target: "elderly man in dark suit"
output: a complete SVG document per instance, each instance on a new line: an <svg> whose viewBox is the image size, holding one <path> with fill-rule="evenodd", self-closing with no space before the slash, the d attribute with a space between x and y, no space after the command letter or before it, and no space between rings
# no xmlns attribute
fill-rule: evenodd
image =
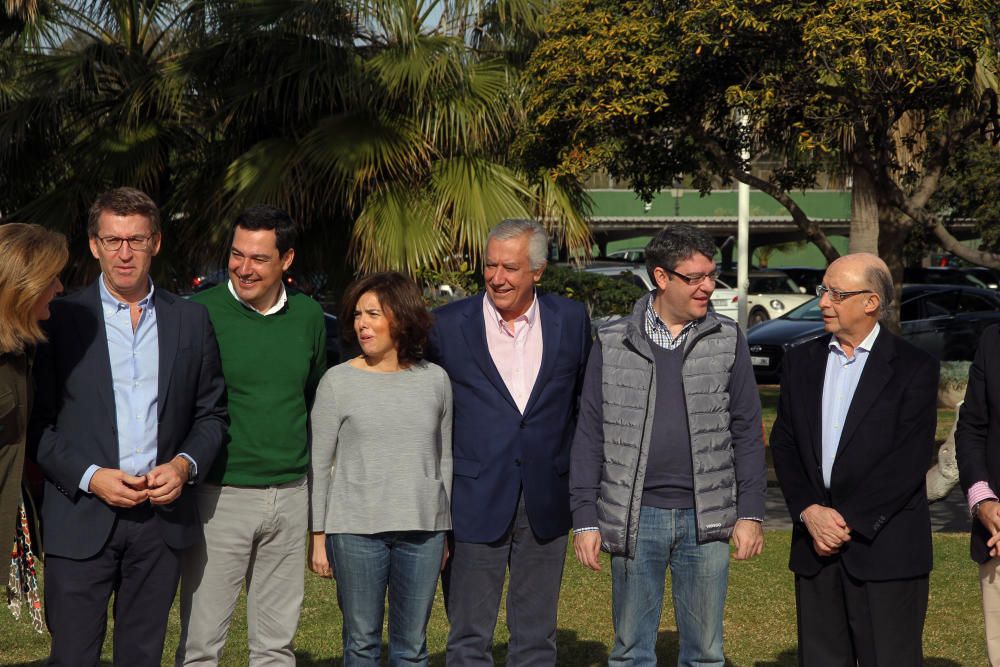
<svg viewBox="0 0 1000 667"><path fill-rule="evenodd" d="M554 665L558 598L570 520L568 489L569 450L574 430L578 396L591 341L589 320L583 304L534 289L546 266L548 240L544 229L532 221L507 221L492 230L487 242L484 274L487 293L450 304L437 311L428 358L446 369L452 382L454 401L452 516L454 529L451 558L444 574L445 603L451 625L446 656L449 666L492 665L491 647L506 571L511 570L506 612L510 638L507 665Z"/></svg>
<svg viewBox="0 0 1000 667"><path fill-rule="evenodd" d="M184 488L212 464L226 429L225 389L216 341L205 309L154 287L149 277L150 262L160 248L159 214L151 198L136 189L118 188L100 196L91 209L88 229L91 251L103 273L88 289L53 303L47 329L51 343L40 348L35 368L37 387L35 430L41 429L35 458L47 477L42 512L44 522L46 619L53 640L48 665L97 666L105 633L108 601L115 594L114 665L133 667L160 665L168 614L180 575L180 552L201 537L195 500Z"/></svg>
<svg viewBox="0 0 1000 667"><path fill-rule="evenodd" d="M794 522L789 568L795 573L800 665L919 665L923 663L921 642L928 597L928 578L932 563L930 520L924 479L932 457L936 427L937 361L881 326L878 319L891 303L894 288L886 265L874 255L858 253L842 257L830 265L817 291L826 331L830 334L791 349L785 357L778 414L770 439L777 476Z"/></svg>

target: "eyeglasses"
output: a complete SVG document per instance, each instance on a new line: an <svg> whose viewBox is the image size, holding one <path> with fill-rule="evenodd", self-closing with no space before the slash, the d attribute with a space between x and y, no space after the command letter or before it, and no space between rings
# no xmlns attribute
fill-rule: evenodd
<svg viewBox="0 0 1000 667"><path fill-rule="evenodd" d="M867 290L843 291L827 287L827 286L821 284L816 286L816 296L821 297L825 294L829 294L830 298L833 303L840 303L849 297L859 294L868 293L873 293L873 290Z"/></svg>
<svg viewBox="0 0 1000 667"><path fill-rule="evenodd" d="M148 236L134 236L125 238L121 237L97 237L104 249L109 252L118 252L122 247L126 242L128 246L132 251L145 251L149 249L150 242L154 235Z"/></svg>
<svg viewBox="0 0 1000 667"><path fill-rule="evenodd" d="M690 286L696 286L701 284L707 279L712 281L716 281L720 275L720 271L716 270L709 273L699 273L688 275L682 274L670 269L662 269L669 274L674 276L680 279Z"/></svg>

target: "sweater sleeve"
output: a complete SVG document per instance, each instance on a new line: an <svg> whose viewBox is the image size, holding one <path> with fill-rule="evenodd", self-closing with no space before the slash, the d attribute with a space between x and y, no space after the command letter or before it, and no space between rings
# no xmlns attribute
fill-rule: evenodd
<svg viewBox="0 0 1000 667"><path fill-rule="evenodd" d="M599 343L592 346L586 367L575 434L572 445L569 485L570 489L570 507L572 512L574 529L597 527L597 502L603 465L603 433L602 378L603 354Z"/></svg>
<svg viewBox="0 0 1000 667"><path fill-rule="evenodd" d="M442 407L440 427L440 473L448 499L449 509L451 504L453 475L452 444L453 414L453 403L451 383L449 378L442 368L440 372L442 395Z"/></svg>
<svg viewBox="0 0 1000 667"><path fill-rule="evenodd" d="M737 509L739 518L764 519L766 500L766 467L763 437L760 398L754 377L747 343L742 332L738 332L734 364L730 379L730 401L731 433L734 453L737 490Z"/></svg>
<svg viewBox="0 0 1000 667"><path fill-rule="evenodd" d="M313 353L311 359L310 370L305 390L307 405L312 407L319 382L327 369L326 340L326 325L322 311L318 311L318 323L315 328Z"/></svg>
<svg viewBox="0 0 1000 667"><path fill-rule="evenodd" d="M311 487L310 528L312 532L324 532L326 524L327 503L332 476L331 472L337 448L340 420L335 399L335 372L333 368L323 376L319 384L310 414L311 437L311 457L309 478Z"/></svg>

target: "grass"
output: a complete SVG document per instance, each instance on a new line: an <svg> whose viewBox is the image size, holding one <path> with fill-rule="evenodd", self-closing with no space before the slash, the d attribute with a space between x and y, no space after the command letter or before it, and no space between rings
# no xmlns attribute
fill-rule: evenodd
<svg viewBox="0 0 1000 667"><path fill-rule="evenodd" d="M760 667L792 667L795 663L796 636L793 579L787 567L790 532L768 530L764 555L749 562L732 562L725 622L727 664L735 666ZM931 576L929 610L923 638L928 667L986 664L977 571L968 556L968 535L937 533L934 538L935 568ZM610 618L610 569L604 554L604 571L595 574L577 564L569 548L560 601L558 640L560 666L577 667L606 664L613 636ZM307 573L305 600L295 646L299 666L342 665L340 612L337 606L334 584ZM15 622L9 613L0 610L0 665L42 666L48 651L48 636L34 633L25 621ZM247 665L245 604L241 598L221 664L226 665ZM439 590L427 635L432 666L443 667L447 625ZM661 621L657 649L660 664L676 664L677 638L668 591ZM765 431L769 432L774 420L778 394L777 387L761 387ZM170 617L163 665L171 665L179 633L176 604ZM495 638L494 654L497 665L505 664L507 633L502 608ZM938 410L938 439L944 440L955 417L952 410ZM111 665L110 638L105 644L103 664Z"/></svg>
<svg viewBox="0 0 1000 667"><path fill-rule="evenodd" d="M790 535L789 531L767 531L764 555L750 562L732 562L725 622L727 664L735 666L760 667L792 667L795 663L796 632L792 574L786 569ZM968 557L968 537L964 534L934 534L935 568L931 576L929 611L923 640L929 667L986 664L976 569ZM560 666L571 667L606 664L613 635L610 620L610 571L605 555L603 572L593 573L576 563L568 551L560 605L558 640ZM341 665L340 615L332 582L307 574L305 603L295 644L299 666ZM48 637L34 633L25 621L15 622L9 614L0 610L0 664L41 666L47 654ZM223 657L222 665L247 665L245 609L241 600ZM432 666L443 667L447 625L439 591L431 619L428 638ZM660 664L676 664L677 636L670 602L664 605L657 648ZM171 665L178 634L176 605L171 614L163 665ZM498 665L504 664L507 636L502 609L496 635L495 659ZM110 640L105 645L104 658L110 666Z"/></svg>

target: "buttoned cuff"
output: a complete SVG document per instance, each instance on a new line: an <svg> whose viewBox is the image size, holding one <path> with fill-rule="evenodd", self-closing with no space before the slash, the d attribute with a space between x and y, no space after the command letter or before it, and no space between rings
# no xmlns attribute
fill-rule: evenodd
<svg viewBox="0 0 1000 667"><path fill-rule="evenodd" d="M90 465L87 469L81 479L79 487L84 493L91 493L90 488L90 483L93 476L101 467L96 465Z"/></svg>
<svg viewBox="0 0 1000 667"><path fill-rule="evenodd" d="M587 527L577 528L573 530L574 535L587 532L592 532L599 531L599 528L595 526L589 526Z"/></svg>
<svg viewBox="0 0 1000 667"><path fill-rule="evenodd" d="M997 496L986 481L980 481L971 485L967 493L967 502L970 513L974 516L977 505L984 501L991 500L998 500Z"/></svg>

